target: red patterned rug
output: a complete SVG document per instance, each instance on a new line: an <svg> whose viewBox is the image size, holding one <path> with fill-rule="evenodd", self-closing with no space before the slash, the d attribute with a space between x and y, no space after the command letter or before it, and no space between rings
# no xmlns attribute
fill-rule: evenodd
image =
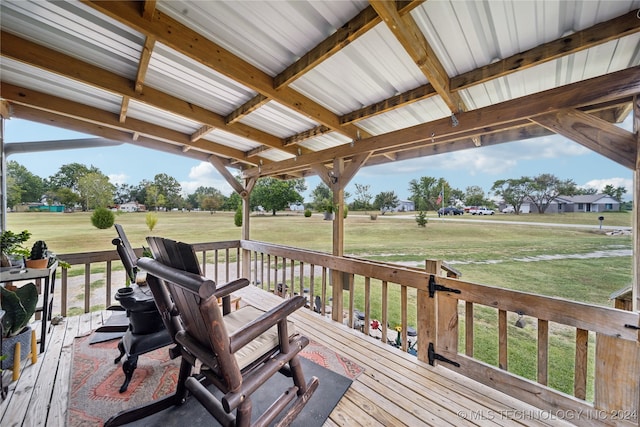
<svg viewBox="0 0 640 427"><path fill-rule="evenodd" d="M67 415L67 426L76 426L80 427L101 426L106 420L119 411L134 407L169 394L175 389L180 359L170 360L166 347L140 356L136 370L126 392L119 394L119 389L124 380L121 363L114 364L114 360L119 353L117 346L118 340L114 340L90 345L91 335L75 339L71 375L71 385ZM301 353L303 357L323 367L352 380L363 372L363 368L322 345L312 341Z"/></svg>

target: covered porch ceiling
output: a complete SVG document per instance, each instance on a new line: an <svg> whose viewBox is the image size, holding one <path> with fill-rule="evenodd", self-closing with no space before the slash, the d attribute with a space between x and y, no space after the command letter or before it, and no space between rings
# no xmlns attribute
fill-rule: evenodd
<svg viewBox="0 0 640 427"><path fill-rule="evenodd" d="M639 200L640 56L640 0L538 1L531 0L327 1L55 1L3 0L0 4L1 44L0 49L1 117L19 118L95 135L100 140L124 142L209 161L244 198L258 176L293 178L317 175L339 190L363 167L559 133L636 172L633 200ZM615 126L631 114L635 117L633 133ZM636 310L638 306L638 265L635 261ZM240 184L228 168L234 168L246 181ZM635 208L634 229L640 223ZM635 253L640 251L636 232Z"/></svg>

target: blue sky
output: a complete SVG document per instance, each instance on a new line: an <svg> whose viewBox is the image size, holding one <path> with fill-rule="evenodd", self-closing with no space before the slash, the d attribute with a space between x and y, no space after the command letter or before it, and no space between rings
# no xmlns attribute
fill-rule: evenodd
<svg viewBox="0 0 640 427"><path fill-rule="evenodd" d="M488 193L496 180L551 173L562 179L572 179L580 186L593 187L599 190L606 185L623 186L627 189L626 200L631 199L633 172L563 137L556 135L535 139L438 155L361 169L345 190L355 195L355 183L369 185L371 194L375 195L383 191L393 191L404 201L410 196L408 181L425 176L443 177L454 187L464 191L468 186L478 185ZM137 184L144 179L152 180L157 173L165 173L177 179L186 193L192 193L198 186L209 186L217 188L226 195L231 194L231 188L217 171L209 163L128 144L113 147L81 149L10 155L7 160L14 160L25 166L29 171L43 178L54 175L62 165L76 162L97 167L115 183ZM5 120L5 143L80 138L89 136L58 128L18 119ZM306 197L321 181L316 177L307 178ZM621 126L631 131L631 115Z"/></svg>

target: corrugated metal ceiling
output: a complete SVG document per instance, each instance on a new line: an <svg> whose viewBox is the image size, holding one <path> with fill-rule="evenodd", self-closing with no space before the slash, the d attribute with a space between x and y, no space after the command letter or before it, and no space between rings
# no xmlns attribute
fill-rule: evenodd
<svg viewBox="0 0 640 427"><path fill-rule="evenodd" d="M640 0L560 1L457 1L429 0L410 12L450 77L469 71L639 8ZM367 1L174 1L158 1L157 8L271 76L277 75L369 5ZM427 84L428 80L383 21L291 83L290 87L339 116ZM135 81L145 40L144 35L80 2L35 2L3 0L0 7L2 30ZM640 35L636 34L463 90L459 93L470 110L640 64ZM144 85L225 117L257 95L256 91L217 72L161 43L155 43ZM118 114L122 96L3 57L0 66L2 82L36 90ZM438 95L385 113L365 118L355 124L364 131L376 135L449 116L451 112ZM287 138L318 126L319 122L272 99L241 119L240 123L279 138ZM127 116L187 134L195 133L202 124L187 117L166 112L140 101L131 101ZM243 151L256 149L260 144L242 136L218 129L203 137L209 141ZM298 145L313 152L349 142L349 138L334 132L301 141ZM293 157L292 151L270 149L260 155L274 161Z"/></svg>

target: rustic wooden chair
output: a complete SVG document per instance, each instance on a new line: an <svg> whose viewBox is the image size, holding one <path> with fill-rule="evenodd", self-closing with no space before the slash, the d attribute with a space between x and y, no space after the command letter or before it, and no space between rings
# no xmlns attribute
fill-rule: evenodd
<svg viewBox="0 0 640 427"><path fill-rule="evenodd" d="M190 392L222 426L267 426L282 415L279 425L288 425L295 419L317 387L318 379L314 377L306 384L298 354L309 342L308 338L294 333L294 325L286 317L306 304L303 296L297 296L286 300L266 313L248 305L225 315L218 302L218 298L228 299L232 293L248 285L248 279L239 279L220 286L201 276L199 264L194 251L190 245L163 238L149 237L147 239L155 259L141 258L137 264L147 272L147 279L166 325L180 352L173 357L182 356L180 372L175 393L166 398L143 407L121 413L107 422L108 426L118 425L140 419L173 405L181 404ZM292 378L292 383L265 412L256 415L252 422L252 395L277 372ZM221 391L222 397L218 398L206 388L211 385Z"/></svg>

